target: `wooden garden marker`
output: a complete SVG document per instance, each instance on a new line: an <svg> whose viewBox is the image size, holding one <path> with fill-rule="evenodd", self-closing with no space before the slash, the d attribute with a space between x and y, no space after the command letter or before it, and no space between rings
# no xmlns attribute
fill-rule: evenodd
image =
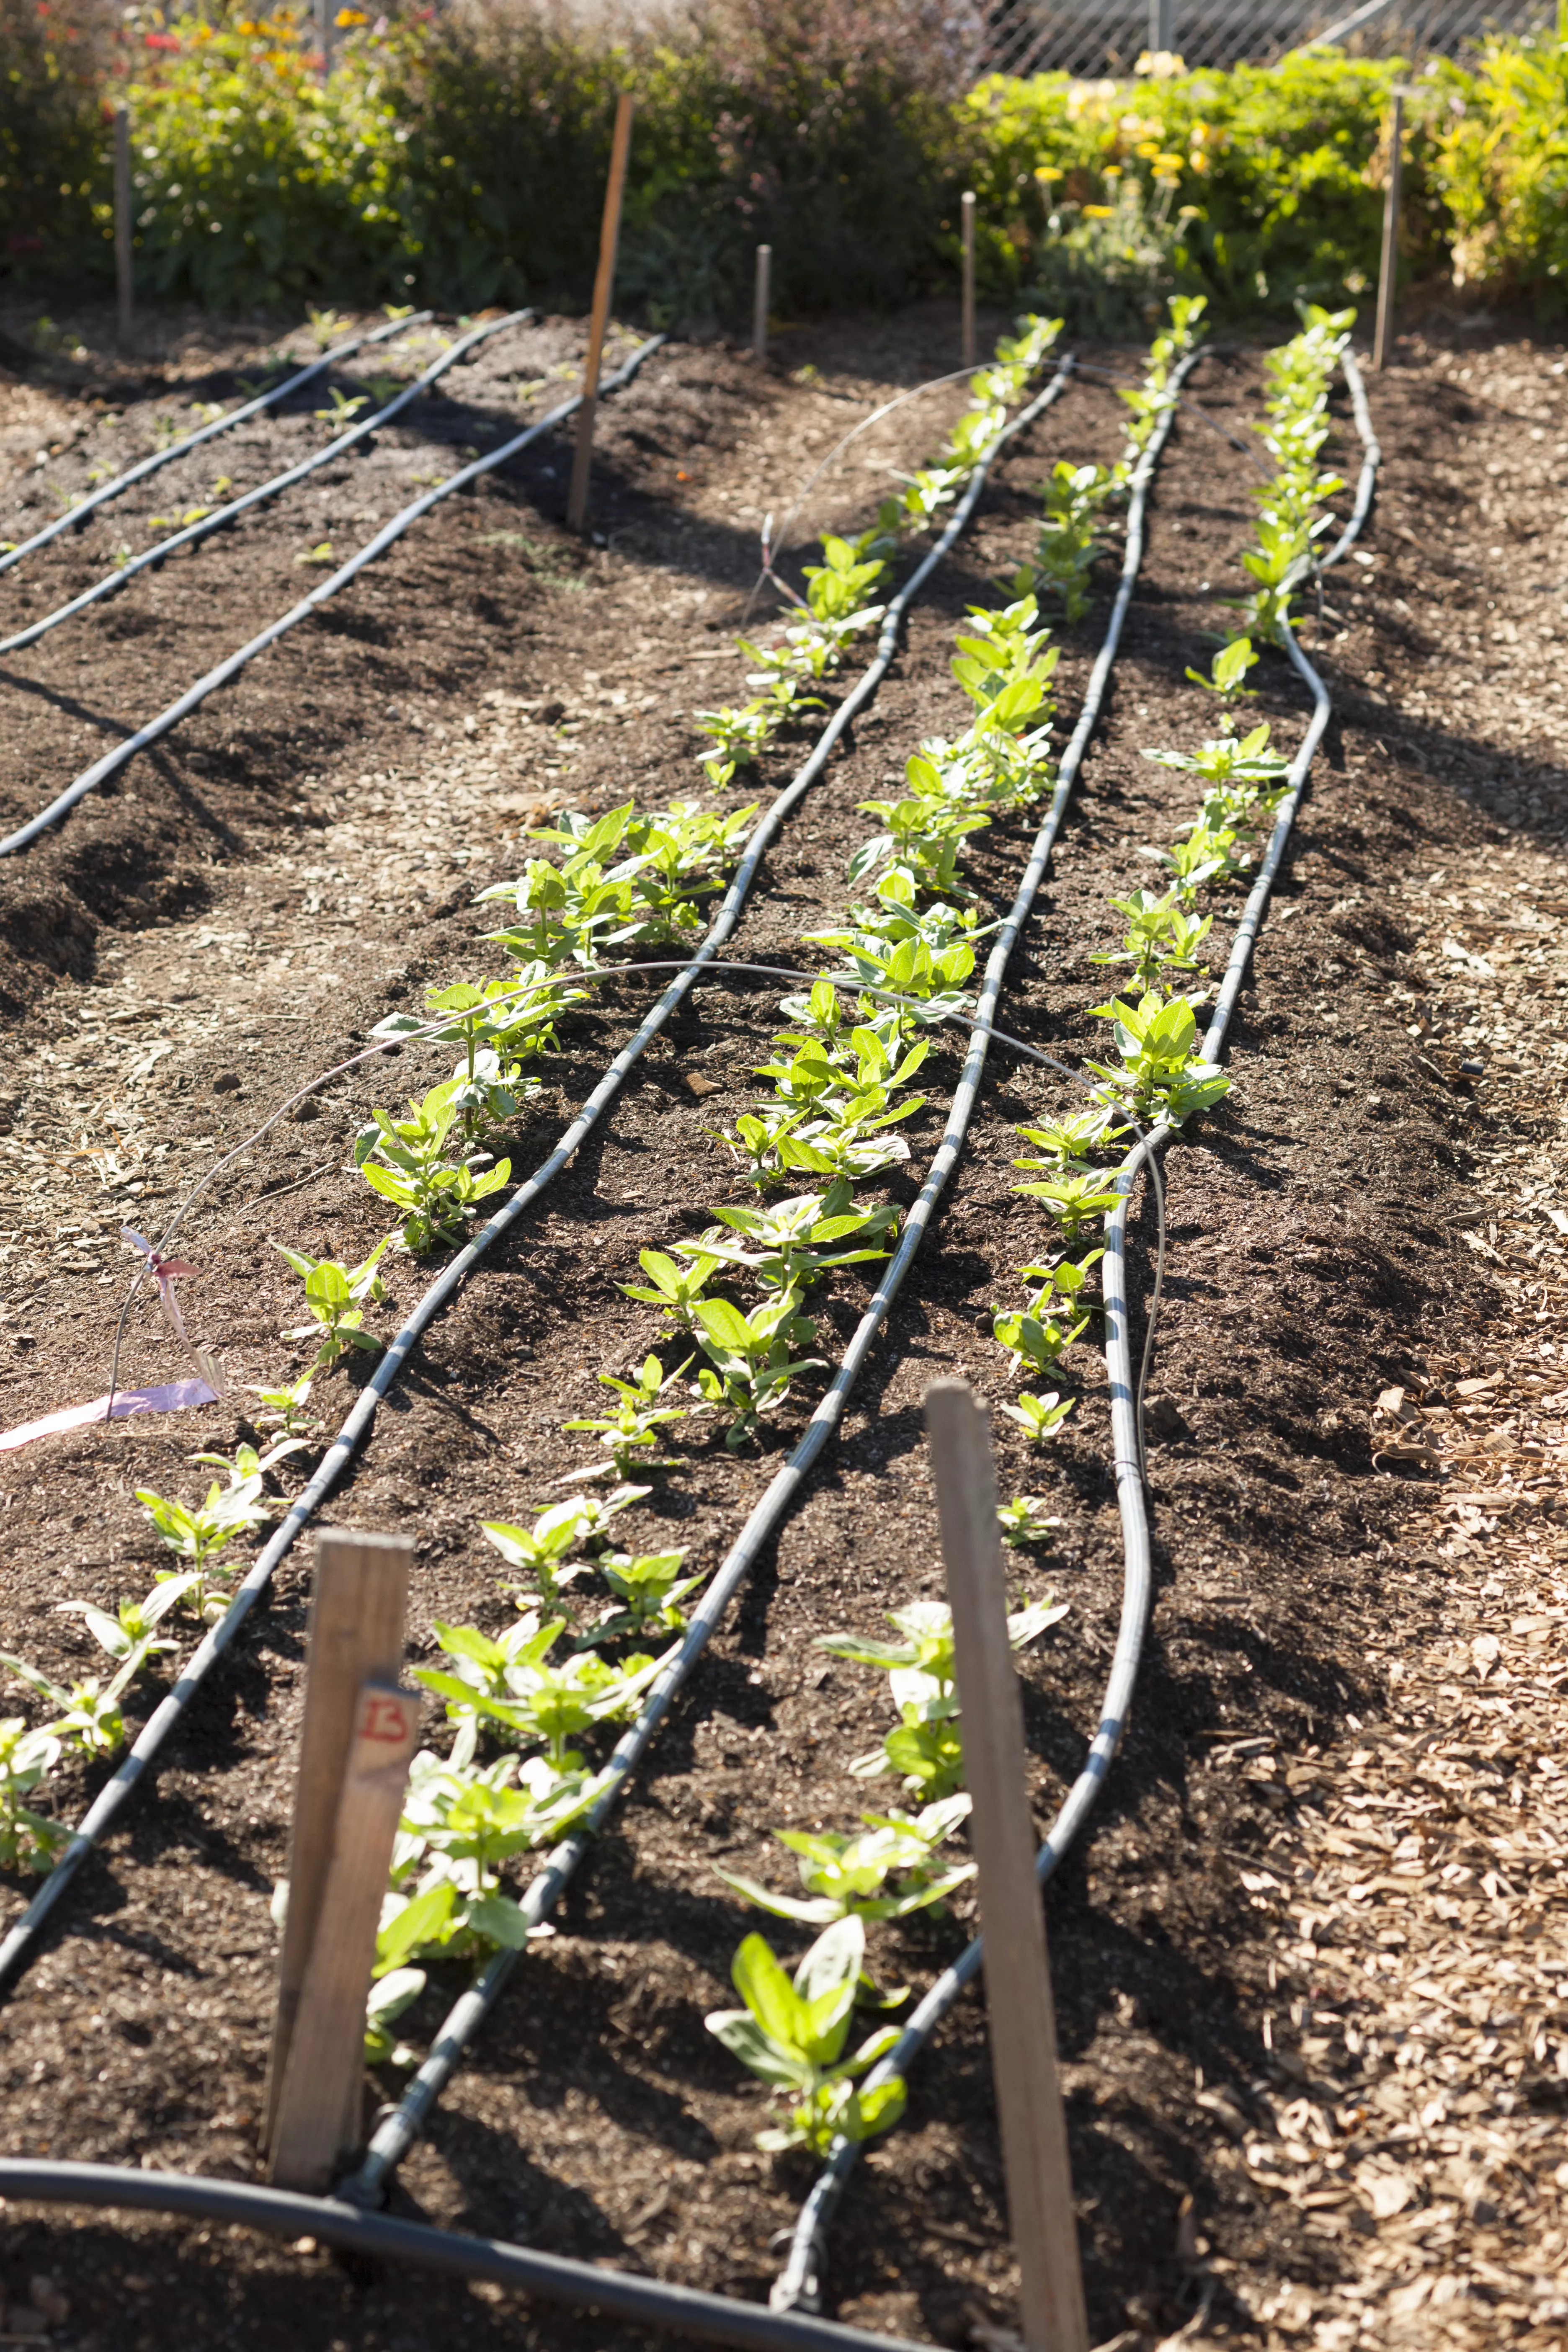
<svg viewBox="0 0 1568 2352"><path fill-rule="evenodd" d="M763 243L756 249L755 290L754 294L752 356L759 364L766 360L771 287L772 245Z"/></svg>
<svg viewBox="0 0 1568 2352"><path fill-rule="evenodd" d="M984 1417L964 1381L944 1379L927 1387L924 1408L935 1480L962 1710L965 1779L973 1804L969 1828L977 1867L989 2026L1011 2227L1020 2263L1024 2352L1089 2352L1058 2057L1042 1898L1036 1869L1036 1840L1027 1803L1021 1701L1006 1627L1006 1601L994 1469Z"/></svg>
<svg viewBox="0 0 1568 2352"><path fill-rule="evenodd" d="M968 369L975 364L974 264L975 260L975 195L967 190L961 197L961 219L963 258L962 327L963 363Z"/></svg>
<svg viewBox="0 0 1568 2352"><path fill-rule="evenodd" d="M113 173L114 208L114 232L117 289L117 340L121 348L128 345L132 333L133 299L131 131L129 109L122 104L115 109Z"/></svg>
<svg viewBox="0 0 1568 2352"><path fill-rule="evenodd" d="M1394 89L1390 132L1390 159L1386 190L1373 366L1375 373L1383 371L1393 342L1402 184L1403 89Z"/></svg>
<svg viewBox="0 0 1568 2352"><path fill-rule="evenodd" d="M274 2121L268 2177L282 2187L313 2192L326 2189L338 2163L359 2141L365 2018L380 1914L419 1723L420 1697L391 1685L367 1680L358 1694L347 1760L334 1818L328 1877L296 2009Z"/></svg>
<svg viewBox="0 0 1568 2352"><path fill-rule="evenodd" d="M301 1995L324 1909L340 1801L354 1739L362 1689L369 1682L395 1686L402 1665L411 1543L405 1538L324 1528L316 1537L314 1589L310 1619L306 1695L289 1856L289 1901L280 1959L279 2002L268 2078L264 2147L275 2150L277 2123Z"/></svg>
<svg viewBox="0 0 1568 2352"><path fill-rule="evenodd" d="M602 227L600 252L593 301L589 343L573 472L567 507L568 528L581 533L585 524L600 368L612 297L633 115L633 99L627 92L618 98Z"/></svg>

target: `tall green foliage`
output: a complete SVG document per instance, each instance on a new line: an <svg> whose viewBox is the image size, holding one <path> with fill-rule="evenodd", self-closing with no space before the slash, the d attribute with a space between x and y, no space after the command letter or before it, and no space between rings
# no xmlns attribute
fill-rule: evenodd
<svg viewBox="0 0 1568 2352"><path fill-rule="evenodd" d="M774 246L774 302L784 310L900 300L942 278L956 261L959 190L979 192L984 289L998 299L1025 295L1090 331L1131 332L1170 290L1203 291L1229 316L1363 294L1376 270L1390 84L1405 68L1311 50L1277 65L1109 82L994 78L965 91L951 9L931 0L706 0L668 21L587 19L548 0L472 0L391 20L340 10L333 76L323 84L307 14L292 0L266 16L163 17L130 9L112 37L95 31L89 0L0 0L0 257L14 274L104 281L110 273L108 110L121 93L133 107L139 284L216 307L419 299L462 309L524 298L580 300L592 277L614 100L626 87L639 104L618 280L622 303L658 320L742 315L756 242ZM1545 312L1562 308L1568 270L1568 42L1545 37L1491 43L1470 67L1440 60L1416 76L1407 110L1405 272L1532 294Z"/></svg>

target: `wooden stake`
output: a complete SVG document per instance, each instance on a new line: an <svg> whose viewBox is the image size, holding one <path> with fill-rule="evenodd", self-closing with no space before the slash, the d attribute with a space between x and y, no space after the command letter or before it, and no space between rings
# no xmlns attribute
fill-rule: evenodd
<svg viewBox="0 0 1568 2352"><path fill-rule="evenodd" d="M591 320L589 346L567 510L568 528L581 533L586 518L599 375L612 297L633 115L633 100L628 92L618 99Z"/></svg>
<svg viewBox="0 0 1568 2352"><path fill-rule="evenodd" d="M338 1804L353 1741L362 1686L371 1681L395 1685L401 1669L412 1543L404 1537L322 1528L315 1542L315 1577L309 1633L306 1694L289 1857L289 1900L280 1960L279 2001L268 2079L263 2147L271 2148L298 2008L325 1899Z"/></svg>
<svg viewBox="0 0 1568 2352"><path fill-rule="evenodd" d="M973 1802L969 1829L978 1871L990 2035L1011 2225L1022 2276L1022 2340L1026 2352L1089 2352L1058 2057L1041 1891L1035 1869L1036 1840L1027 1801L1021 1701L1006 1627L1006 1602L994 1470L984 1418L964 1381L944 1379L926 1389L924 1409L934 1472L962 1709L965 1780Z"/></svg>
<svg viewBox="0 0 1568 2352"><path fill-rule="evenodd" d="M974 366L976 348L974 298L975 232L975 195L967 190L961 197L961 216L963 256L962 325L963 363L966 368Z"/></svg>
<svg viewBox="0 0 1568 2352"><path fill-rule="evenodd" d="M275 2120L269 2178L281 2186L314 2193L327 2188L337 2165L357 2144L364 2063L364 2024L380 1913L419 1723L419 1696L386 1684L367 1681L358 1695L346 1769L334 1817L328 1880L297 2008Z"/></svg>
<svg viewBox="0 0 1568 2352"><path fill-rule="evenodd" d="M763 244L756 247L755 289L754 296L752 354L759 365L766 361L771 287L772 245Z"/></svg>
<svg viewBox="0 0 1568 2352"><path fill-rule="evenodd" d="M129 108L121 104L115 110L113 169L114 227L117 291L117 341L121 349L128 346L132 336L133 302L131 129Z"/></svg>
<svg viewBox="0 0 1568 2352"><path fill-rule="evenodd" d="M1394 89L1390 130L1390 159L1386 190L1373 366L1375 373L1383 371L1393 343L1402 185L1403 89Z"/></svg>

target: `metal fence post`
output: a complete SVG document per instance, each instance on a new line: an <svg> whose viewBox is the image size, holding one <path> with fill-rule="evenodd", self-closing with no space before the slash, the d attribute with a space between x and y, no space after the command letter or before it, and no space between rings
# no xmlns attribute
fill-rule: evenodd
<svg viewBox="0 0 1568 2352"><path fill-rule="evenodd" d="M129 344L132 328L133 301L131 129L129 108L122 104L116 108L114 121L113 184L114 195L114 231L117 296L117 340L122 348Z"/></svg>
<svg viewBox="0 0 1568 2352"><path fill-rule="evenodd" d="M1390 160L1386 189L1373 367L1375 372L1384 369L1393 343L1402 185L1403 89L1394 89L1390 131Z"/></svg>

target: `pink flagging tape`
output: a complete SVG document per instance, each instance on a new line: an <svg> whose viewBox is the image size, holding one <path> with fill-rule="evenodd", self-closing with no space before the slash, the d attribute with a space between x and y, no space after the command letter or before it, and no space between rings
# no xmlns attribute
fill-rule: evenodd
<svg viewBox="0 0 1568 2352"><path fill-rule="evenodd" d="M163 1386L119 1391L113 1395L111 1417L178 1411L217 1402L214 1390L203 1381L188 1379ZM0 1451L13 1450L39 1438L103 1422L110 1401L106 1394L85 1403L60 1410L39 1420L0 1433Z"/></svg>

